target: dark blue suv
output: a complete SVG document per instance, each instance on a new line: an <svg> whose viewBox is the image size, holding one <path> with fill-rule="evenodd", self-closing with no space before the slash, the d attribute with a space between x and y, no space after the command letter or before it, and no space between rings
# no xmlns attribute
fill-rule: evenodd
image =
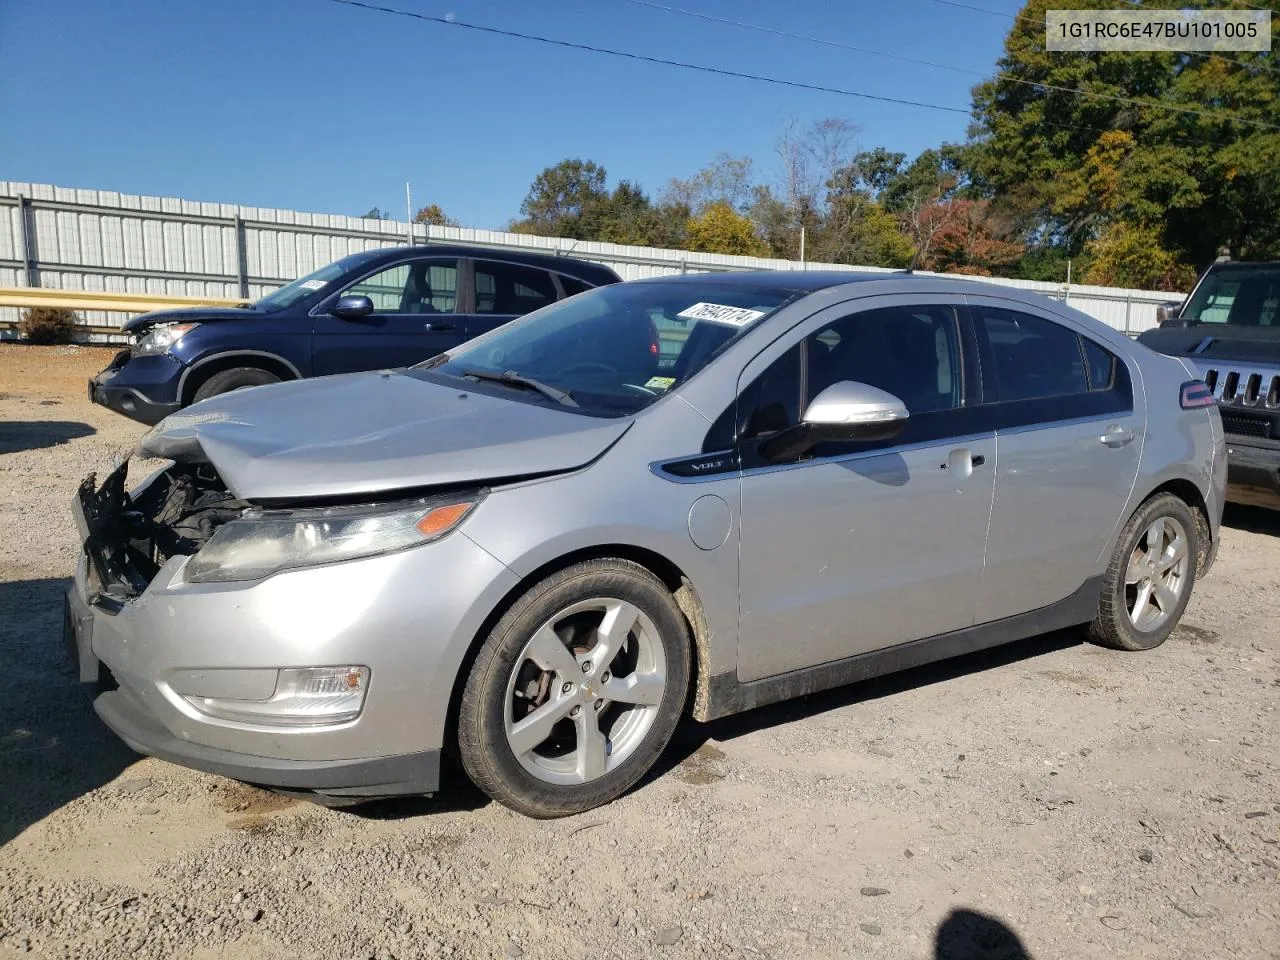
<svg viewBox="0 0 1280 960"><path fill-rule="evenodd" d="M597 286L620 282L616 273L601 265L568 258L461 246L429 245L372 250L347 256L252 303L236 307L202 307L152 312L129 320L124 329L139 336L131 349L119 352L110 365L89 382L89 399L150 425L190 403L235 389L306 377L413 365L547 304Z"/></svg>

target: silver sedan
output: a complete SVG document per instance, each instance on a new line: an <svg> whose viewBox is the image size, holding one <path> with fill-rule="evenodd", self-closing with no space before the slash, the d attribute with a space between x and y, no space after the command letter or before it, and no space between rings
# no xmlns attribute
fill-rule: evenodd
<svg viewBox="0 0 1280 960"><path fill-rule="evenodd" d="M85 545L68 600L66 639L102 719L139 752L334 803L440 789L444 753L490 796L535 818L573 814L619 797L651 768L684 715L704 720L1059 628L1085 625L1091 640L1125 650L1148 650L1168 638L1215 553L1226 465L1222 426L1210 394L1183 361L1158 355L1065 305L1003 287L905 274L749 273L665 278L603 287L543 309L416 367L256 387L211 399L169 417L144 438L139 453L172 462L135 483L121 470L83 484L73 505Z"/></svg>

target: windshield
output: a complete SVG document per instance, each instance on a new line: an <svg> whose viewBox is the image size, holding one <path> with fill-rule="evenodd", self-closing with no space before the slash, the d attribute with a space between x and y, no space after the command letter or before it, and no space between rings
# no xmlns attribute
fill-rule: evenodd
<svg viewBox="0 0 1280 960"><path fill-rule="evenodd" d="M469 370L490 374L514 374L568 394L579 412L600 416L625 416L641 410L695 375L729 344L800 294L792 290L739 285L708 280L704 283L626 283L599 288L535 312L443 357L414 368L429 376L465 377ZM496 390L511 390L514 399L519 385L486 379L472 381ZM525 388L517 395L532 402L554 402L542 391Z"/></svg>
<svg viewBox="0 0 1280 960"><path fill-rule="evenodd" d="M254 302L252 308L259 311L272 312L287 308L328 288L331 283L350 271L367 258L367 254L354 254L327 265L312 273L291 282Z"/></svg>
<svg viewBox="0 0 1280 960"><path fill-rule="evenodd" d="M1234 326L1278 326L1277 309L1280 305L1280 265L1259 265L1255 267L1233 267L1210 270L1196 289L1180 315L1180 319L1199 324L1228 324Z"/></svg>

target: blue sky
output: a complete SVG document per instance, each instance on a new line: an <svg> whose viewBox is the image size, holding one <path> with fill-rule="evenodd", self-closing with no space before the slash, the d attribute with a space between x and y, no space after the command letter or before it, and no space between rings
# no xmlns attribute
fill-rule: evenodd
<svg viewBox="0 0 1280 960"><path fill-rule="evenodd" d="M752 156L762 181L776 173L772 147L784 122L840 116L858 125L860 147L882 145L908 154L964 135L967 116L701 74L348 8L323 0L4 0L0 5L0 179L357 215L376 205L403 218L405 180L412 182L415 206L434 201L467 226L499 227L515 215L531 180L541 169L566 157L592 158L606 167L612 181L629 178L656 195L671 176L689 176L721 151ZM385 5L497 27L780 78L967 108L973 77L708 22L619 0L377 0ZM924 0L791 0L662 0L673 6L990 73L1011 20ZM982 0L976 5L1015 13L1018 0Z"/></svg>

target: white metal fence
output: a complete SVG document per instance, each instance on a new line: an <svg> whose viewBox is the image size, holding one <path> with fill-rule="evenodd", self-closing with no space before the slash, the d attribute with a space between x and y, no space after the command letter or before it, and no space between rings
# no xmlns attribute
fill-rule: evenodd
<svg viewBox="0 0 1280 960"><path fill-rule="evenodd" d="M677 273L763 269L884 270L880 268L723 255L542 237L487 230L414 225L393 221L67 188L44 184L0 181L0 285L196 296L253 298L351 252L406 243L454 242L573 256L606 264L625 279ZM1028 289L1068 303L1120 330L1134 334L1155 325L1157 305L1180 297L1161 292L980 277L996 284ZM97 313L83 317L86 324L119 326L125 315ZM0 320L17 321L18 309L0 307Z"/></svg>

